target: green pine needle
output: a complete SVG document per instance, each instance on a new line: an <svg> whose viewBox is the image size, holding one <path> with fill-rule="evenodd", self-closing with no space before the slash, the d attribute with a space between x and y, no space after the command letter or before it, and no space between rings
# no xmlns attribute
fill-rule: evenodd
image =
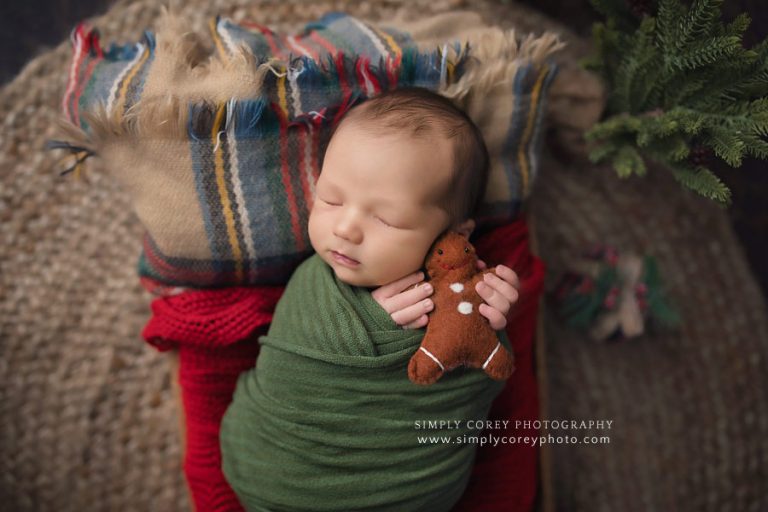
<svg viewBox="0 0 768 512"><path fill-rule="evenodd" d="M731 194L726 185L721 182L719 178L708 169L701 166L694 167L682 166L673 166L671 169L676 180L690 189L704 196L724 204L730 204L731 200Z"/></svg>
<svg viewBox="0 0 768 512"><path fill-rule="evenodd" d="M606 83L609 93L606 116L586 134L586 139L594 144L589 157L595 162L610 161L619 176L642 175L646 169L644 160L653 160L666 166L683 186L723 204L729 204L731 191L702 162L691 160L691 148L710 148L714 155L735 168L740 166L745 155L768 160L768 38L752 48L745 48L741 40L750 23L749 15L741 14L728 24L721 22L721 0L694 0L689 4L676 0L659 0L655 15L637 19L628 11L626 0L592 0L593 5L606 19L593 26L596 54L584 64L600 75Z"/></svg>
<svg viewBox="0 0 768 512"><path fill-rule="evenodd" d="M642 176L647 172L641 156L636 149L629 145L627 145L620 148L613 158L612 163L619 176L622 178L627 178L633 174L636 174Z"/></svg>

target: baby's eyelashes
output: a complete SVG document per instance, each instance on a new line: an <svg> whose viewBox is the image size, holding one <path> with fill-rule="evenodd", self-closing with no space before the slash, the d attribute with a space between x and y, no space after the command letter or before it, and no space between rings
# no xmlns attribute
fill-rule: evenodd
<svg viewBox="0 0 768 512"><path fill-rule="evenodd" d="M374 215L374 218L379 222L385 226L393 229L402 230L410 230L414 228L406 224L408 223L402 220L388 221L377 215Z"/></svg>

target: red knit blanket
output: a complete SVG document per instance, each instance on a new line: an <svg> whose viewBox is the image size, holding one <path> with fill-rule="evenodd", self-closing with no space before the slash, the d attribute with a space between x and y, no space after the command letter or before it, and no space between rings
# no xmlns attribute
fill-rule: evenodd
<svg viewBox="0 0 768 512"><path fill-rule="evenodd" d="M233 287L224 289L187 291L178 295L156 299L152 304L153 315L143 332L143 338L160 350L179 349L179 378L186 421L186 445L184 468L196 510L200 512L243 510L222 475L218 434L221 419L232 397L238 375L254 366L258 351L257 337L267 332L275 306L283 291L283 287ZM484 433L467 490L454 511L531 511L536 494L538 466L538 448L511 438L539 435L530 425L539 415L537 382L534 372L534 341L539 301L543 288L544 264L530 252L527 224L522 219L479 236L473 243L478 253L490 266L504 264L517 272L521 282L520 296L510 315L507 330L516 358L516 370L492 407L489 420L501 420Z"/></svg>

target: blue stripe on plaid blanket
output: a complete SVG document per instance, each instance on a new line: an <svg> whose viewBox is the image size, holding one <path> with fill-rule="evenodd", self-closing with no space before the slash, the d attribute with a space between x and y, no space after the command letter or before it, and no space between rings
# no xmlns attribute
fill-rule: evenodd
<svg viewBox="0 0 768 512"><path fill-rule="evenodd" d="M462 78L472 49L453 42L456 58L450 62L440 50L420 54L407 34L370 25L342 13L331 13L294 36L286 36L259 25L238 25L224 18L212 20L210 27L218 49L215 58L228 59L240 44L253 53L257 63L270 63L273 72L266 74L260 97L234 98L222 104L190 103L184 110L187 123L185 140L191 160L198 205L210 260L191 259L181 254L164 254L148 233L139 274L169 285L204 287L238 284L282 283L311 249L305 227L314 196L314 184L319 174L319 158L334 121L356 102L393 87L418 86L433 90ZM119 118L140 100L155 60L155 38L148 31L140 43L112 47L102 52L94 35L78 34L64 106L70 120L88 132L88 124L81 114L102 103ZM536 175L544 97L556 70L552 65L528 65L519 66L514 81L515 108L508 125L502 155L493 155L502 166L508 191L507 200L482 203L477 219L479 224L501 224L516 217Z"/></svg>

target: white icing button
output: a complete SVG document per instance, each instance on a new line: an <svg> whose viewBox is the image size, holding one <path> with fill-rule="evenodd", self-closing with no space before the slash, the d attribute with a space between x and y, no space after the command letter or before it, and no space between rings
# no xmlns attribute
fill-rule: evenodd
<svg viewBox="0 0 768 512"><path fill-rule="evenodd" d="M449 287L453 292L458 293L463 292L464 288L463 284L459 283L451 283Z"/></svg>
<svg viewBox="0 0 768 512"><path fill-rule="evenodd" d="M473 305L469 302L460 302L457 308L460 313L466 315L471 314L471 313L473 309Z"/></svg>

